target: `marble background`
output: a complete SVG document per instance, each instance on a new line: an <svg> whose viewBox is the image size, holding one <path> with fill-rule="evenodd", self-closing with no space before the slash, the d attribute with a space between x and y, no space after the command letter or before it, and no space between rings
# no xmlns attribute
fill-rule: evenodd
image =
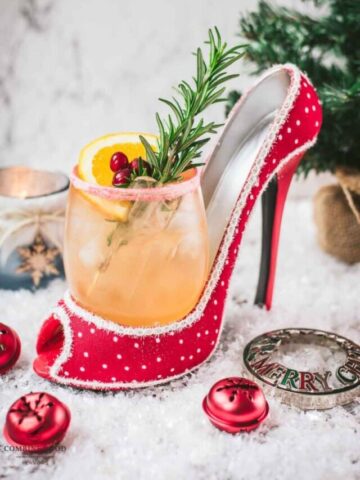
<svg viewBox="0 0 360 480"><path fill-rule="evenodd" d="M154 116L156 111L165 112L166 108L158 100L158 96L170 96L172 86L182 79L191 78L194 71L194 60L190 54L207 36L207 27L217 25L225 39L231 43L237 42L238 20L241 13L255 8L257 0L184 0L178 1L158 0L0 0L0 166L22 164L44 168L68 171L76 161L79 150L91 140L107 133L119 131L156 131ZM246 65L240 63L234 70L242 74L228 88L247 87L251 81L246 74ZM210 117L222 122L224 105L218 105L209 112ZM307 10L312 7L298 0L289 0L281 3Z"/></svg>

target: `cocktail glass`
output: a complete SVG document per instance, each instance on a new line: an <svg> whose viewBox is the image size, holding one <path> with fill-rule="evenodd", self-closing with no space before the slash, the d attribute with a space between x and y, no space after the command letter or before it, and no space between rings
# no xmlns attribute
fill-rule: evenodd
<svg viewBox="0 0 360 480"><path fill-rule="evenodd" d="M123 325L137 327L151 327L169 324L182 318L192 310L202 293L208 274L209 254L206 218L200 185L200 173L198 169L189 170L184 175L182 181L161 186L154 185L154 181L146 177L139 178L132 188L118 188L91 184L82 180L76 167L72 173L66 218L64 260L70 291L77 303L87 310L105 319ZM138 137L134 135L134 141L139 142Z"/></svg>

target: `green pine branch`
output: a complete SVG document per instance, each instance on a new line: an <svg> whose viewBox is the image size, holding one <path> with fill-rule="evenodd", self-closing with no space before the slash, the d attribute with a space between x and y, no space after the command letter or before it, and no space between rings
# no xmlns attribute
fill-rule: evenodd
<svg viewBox="0 0 360 480"><path fill-rule="evenodd" d="M316 145L306 156L299 166L299 172L306 175L312 170L317 172L332 171L339 165L343 165L360 168L360 137L357 132L360 124L359 84L360 78L360 2L349 0L306 0L323 9L315 18L289 8L274 6L269 2L261 0L256 11L240 18L240 36L247 42L244 59L252 64L254 75L276 63L294 63L307 73L316 86L323 105L324 119L322 130ZM239 96L240 92L230 92L226 108L228 112Z"/></svg>

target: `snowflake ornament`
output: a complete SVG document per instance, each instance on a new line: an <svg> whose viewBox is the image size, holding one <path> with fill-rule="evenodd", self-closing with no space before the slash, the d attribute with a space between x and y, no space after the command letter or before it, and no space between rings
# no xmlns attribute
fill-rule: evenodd
<svg viewBox="0 0 360 480"><path fill-rule="evenodd" d="M48 247L44 241L43 237L38 233L36 236L32 245L28 247L21 247L17 248L17 251L22 261L22 262L16 270L16 273L30 273L34 286L38 287L44 275L48 276L52 275L57 276L61 274L55 265L56 258L60 255L59 249L55 247Z"/></svg>

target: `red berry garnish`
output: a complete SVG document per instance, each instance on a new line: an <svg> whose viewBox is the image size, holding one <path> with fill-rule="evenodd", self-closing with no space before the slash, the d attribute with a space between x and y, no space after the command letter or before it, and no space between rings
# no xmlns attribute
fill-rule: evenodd
<svg viewBox="0 0 360 480"><path fill-rule="evenodd" d="M130 162L130 165L131 169L137 173L139 173L141 167L145 169L146 169L147 173L149 173L151 172L151 168L149 164L149 163L144 160L139 158L136 158Z"/></svg>
<svg viewBox="0 0 360 480"><path fill-rule="evenodd" d="M133 171L138 172L140 169L140 159L138 158L136 158L130 162L130 167Z"/></svg>
<svg viewBox="0 0 360 480"><path fill-rule="evenodd" d="M122 186L127 184L129 180L131 173L131 172L130 168L127 167L123 168L114 174L113 180L112 182L113 186Z"/></svg>
<svg viewBox="0 0 360 480"><path fill-rule="evenodd" d="M112 156L110 162L110 167L113 172L117 172L123 168L128 166L128 157L122 152L115 152Z"/></svg>

